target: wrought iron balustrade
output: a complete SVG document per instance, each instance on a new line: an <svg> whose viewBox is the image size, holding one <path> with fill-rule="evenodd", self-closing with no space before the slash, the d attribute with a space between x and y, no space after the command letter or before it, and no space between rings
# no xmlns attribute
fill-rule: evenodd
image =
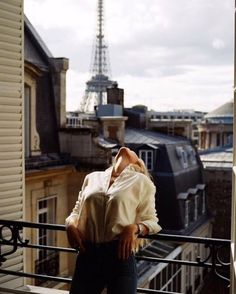
<svg viewBox="0 0 236 294"><path fill-rule="evenodd" d="M76 253L76 249L62 247L39 245L30 243L30 240L23 240L22 233L24 228L41 229L59 231L65 231L65 225L48 224L34 223L19 221L0 220L0 274L11 275L33 278L37 280L51 281L67 283L71 283L71 278L60 277L54 275L38 274L22 272L18 272L1 268L2 264L7 260L7 257L14 253L19 248L30 248L34 249L47 250L54 253L54 259L58 256L57 252L63 252ZM136 255L137 260L143 260L155 263L164 263L190 266L207 268L211 269L213 273L226 282L226 288L229 284L229 279L218 272L223 269L229 272L230 263L221 260L220 253L222 249L230 250L230 240L197 237L177 235L172 235L162 234L158 234L145 237L146 239L173 242L177 244L191 243L198 244L203 244L209 249L209 253L207 257L202 260L200 256L193 260L180 260ZM155 293L178 294L180 293L171 292L139 288L137 290L138 293ZM3 245L10 248L9 251L2 250Z"/></svg>

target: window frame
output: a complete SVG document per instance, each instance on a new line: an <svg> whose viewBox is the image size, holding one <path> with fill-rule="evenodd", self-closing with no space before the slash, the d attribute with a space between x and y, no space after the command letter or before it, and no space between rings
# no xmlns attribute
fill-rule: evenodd
<svg viewBox="0 0 236 294"><path fill-rule="evenodd" d="M55 250L51 249L47 249L42 248L37 250L37 258L35 261L35 273L37 274L50 275L54 276L58 275L60 262L59 253ZM37 199L37 223L56 223L57 199L58 199L57 195L51 195L53 196L45 197ZM37 244L44 246L57 246L57 234L55 230L47 230L41 227L37 232ZM35 279L35 285L38 286L44 285L45 281L40 279ZM45 214L49 216L44 222L40 222L40 215ZM46 201L46 206L41 207L39 206L40 202ZM43 234L40 236L40 232ZM39 241L42 240L42 242Z"/></svg>
<svg viewBox="0 0 236 294"><path fill-rule="evenodd" d="M184 168L184 169L189 167L188 156L187 152L184 147L185 146L176 146L176 154L179 159L179 160L181 164L182 168Z"/></svg>
<svg viewBox="0 0 236 294"><path fill-rule="evenodd" d="M148 170L149 171L153 171L154 167L154 154L153 150L147 149L140 149L139 152L139 156L144 162ZM151 154L150 163L149 161L148 154ZM143 158L142 154L146 155Z"/></svg>
<svg viewBox="0 0 236 294"><path fill-rule="evenodd" d="M190 200L188 199L186 199L184 203L184 209L185 213L184 216L185 214L184 223L186 229L189 225L190 223L190 211L191 209L190 204Z"/></svg>
<svg viewBox="0 0 236 294"><path fill-rule="evenodd" d="M29 110L28 108L30 122L29 131L30 132L29 137L30 141L29 142L29 148L28 152L26 151L29 155L30 156L34 156L41 155L40 146L40 139L39 135L37 131L36 124L36 80L30 73L30 72L26 66L24 80L24 88L28 88L29 90L29 106L28 104Z"/></svg>

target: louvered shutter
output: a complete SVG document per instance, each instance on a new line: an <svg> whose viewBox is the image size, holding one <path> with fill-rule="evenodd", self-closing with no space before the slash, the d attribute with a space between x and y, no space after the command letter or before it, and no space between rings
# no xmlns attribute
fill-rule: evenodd
<svg viewBox="0 0 236 294"><path fill-rule="evenodd" d="M22 137L23 133L23 39L23 0L0 0L0 219L19 220L23 220L24 172L23 143ZM19 271L23 269L23 252L20 250L14 254L3 264L2 268ZM0 283L1 287L17 288L23 285L23 278L19 278L12 276L4 275L0 275ZM3 252L7 248L2 248Z"/></svg>

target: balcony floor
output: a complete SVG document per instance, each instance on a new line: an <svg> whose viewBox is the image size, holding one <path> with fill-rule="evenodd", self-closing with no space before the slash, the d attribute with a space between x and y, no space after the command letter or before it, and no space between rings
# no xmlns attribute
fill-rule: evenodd
<svg viewBox="0 0 236 294"><path fill-rule="evenodd" d="M1 288L0 286L0 294L26 294L30 293L35 294L69 294L69 291L62 290L56 289L52 289L41 287L34 286L29 285L25 286L20 290L9 289Z"/></svg>

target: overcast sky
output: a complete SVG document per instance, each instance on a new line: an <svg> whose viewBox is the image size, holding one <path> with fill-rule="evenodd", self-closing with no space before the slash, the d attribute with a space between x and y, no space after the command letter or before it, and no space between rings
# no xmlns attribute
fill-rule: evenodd
<svg viewBox="0 0 236 294"><path fill-rule="evenodd" d="M138 104L146 104L148 108L160 111L178 109L190 109L210 111L233 98L233 26L234 0L104 0L105 4L106 28L106 40L109 46L109 51L112 77L125 92L125 106L129 107ZM97 0L25 0L25 13L52 53L54 57L69 57L69 69L67 73L67 110L74 110L78 108L85 89L85 83L90 77L89 69L90 69L93 41L95 37Z"/></svg>

